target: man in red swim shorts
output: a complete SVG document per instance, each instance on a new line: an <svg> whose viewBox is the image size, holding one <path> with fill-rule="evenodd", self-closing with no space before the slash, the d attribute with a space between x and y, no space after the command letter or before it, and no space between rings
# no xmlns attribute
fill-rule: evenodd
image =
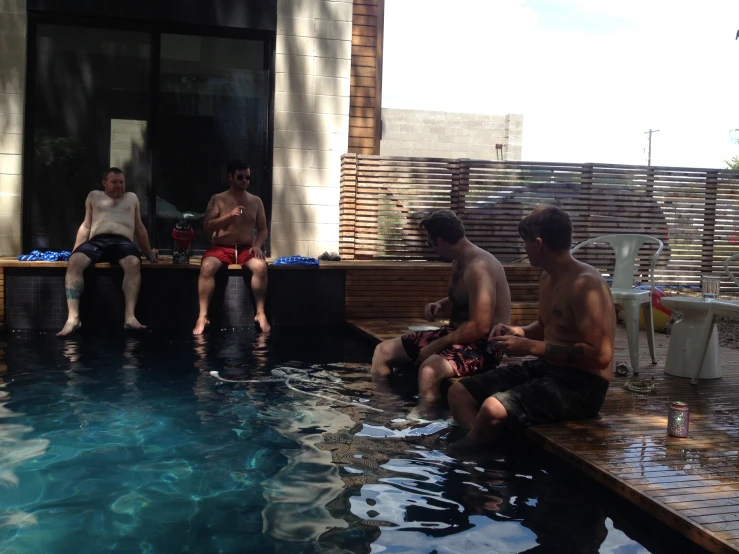
<svg viewBox="0 0 739 554"><path fill-rule="evenodd" d="M234 160L227 163L227 171L230 187L227 191L214 195L209 202L204 221L205 234L211 237L211 246L203 255L198 283L199 303L199 316L192 334L201 334L208 324L208 308L215 286L215 273L225 264L240 264L252 272L251 285L256 304L255 320L263 332L267 332L271 329L265 313L265 306L267 287L267 265L261 248L267 239L268 233L264 208L261 198L246 192L252 176L248 164L241 160ZM258 236L253 236L256 227Z"/></svg>

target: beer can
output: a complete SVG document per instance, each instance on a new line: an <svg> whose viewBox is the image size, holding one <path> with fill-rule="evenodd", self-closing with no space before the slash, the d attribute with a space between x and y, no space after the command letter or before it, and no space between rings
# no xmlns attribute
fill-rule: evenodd
<svg viewBox="0 0 739 554"><path fill-rule="evenodd" d="M690 413L687 403L676 401L670 404L668 415L668 435L680 438L688 438Z"/></svg>

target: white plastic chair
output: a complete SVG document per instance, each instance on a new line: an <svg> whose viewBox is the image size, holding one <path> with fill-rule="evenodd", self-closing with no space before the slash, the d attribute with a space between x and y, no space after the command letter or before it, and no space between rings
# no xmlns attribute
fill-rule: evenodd
<svg viewBox="0 0 739 554"><path fill-rule="evenodd" d="M589 239L575 246L570 252L574 253L586 245L597 243L607 243L613 248L615 255L615 266L611 290L615 305L620 303L624 307L631 364L634 375L639 375L639 308L643 310L648 345L652 363L656 365L654 342L654 335L651 297L654 291L654 273L655 267L664 246L662 241L649 235L635 234L613 234ZM633 288L635 273L635 260L638 252L645 243L653 243L658 245L656 252L652 255L649 271L650 290L637 290Z"/></svg>
<svg viewBox="0 0 739 554"><path fill-rule="evenodd" d="M724 263L724 267L725 271L732 279L737 286L739 286L739 276L735 275L729 268L730 263L738 259L739 259L739 252L727 258Z"/></svg>

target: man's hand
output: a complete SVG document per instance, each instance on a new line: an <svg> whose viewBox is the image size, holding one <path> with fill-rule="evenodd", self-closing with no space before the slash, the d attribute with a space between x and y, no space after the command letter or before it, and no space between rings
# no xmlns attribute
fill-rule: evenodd
<svg viewBox="0 0 739 554"><path fill-rule="evenodd" d="M434 321L439 313L442 309L442 305L438 302L434 302L428 304L425 308L424 314L424 318L429 321Z"/></svg>
<svg viewBox="0 0 739 554"><path fill-rule="evenodd" d="M147 256L147 259L152 263L157 263L159 260L159 255L158 250L154 249L152 249Z"/></svg>
<svg viewBox="0 0 739 554"><path fill-rule="evenodd" d="M259 259L264 259L265 257L263 252L261 248L256 246L252 246L249 251L251 256L251 257Z"/></svg>
<svg viewBox="0 0 739 554"><path fill-rule="evenodd" d="M524 337L525 335L522 328L518 327L512 327L508 325L499 323L494 326L490 333L488 338L488 342L492 341L495 337L499 337L507 335L511 335L520 337Z"/></svg>
<svg viewBox="0 0 739 554"><path fill-rule="evenodd" d="M244 207L242 206L237 206L237 207L233 209L231 213L229 214L230 218L235 219L242 216L246 211Z"/></svg>
<svg viewBox="0 0 739 554"><path fill-rule="evenodd" d="M490 341L496 348L501 350L505 355L517 357L530 355L532 346L534 341L515 335L508 334L494 337L491 337Z"/></svg>

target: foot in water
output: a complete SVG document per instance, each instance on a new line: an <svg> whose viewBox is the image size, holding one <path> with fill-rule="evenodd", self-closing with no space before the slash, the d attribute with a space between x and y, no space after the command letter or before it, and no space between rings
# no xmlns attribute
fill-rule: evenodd
<svg viewBox="0 0 739 554"><path fill-rule="evenodd" d="M271 327L268 321L265 313L261 312L257 312L253 320L258 323L260 328L261 328L262 332L267 333L271 331Z"/></svg>
<svg viewBox="0 0 739 554"><path fill-rule="evenodd" d="M201 335L204 331L209 325L210 323L207 317L199 317L193 330L193 335Z"/></svg>
<svg viewBox="0 0 739 554"><path fill-rule="evenodd" d="M67 336L76 331L80 330L82 325L79 319L68 319L64 326L62 330L55 335L58 337L63 337Z"/></svg>
<svg viewBox="0 0 739 554"><path fill-rule="evenodd" d="M477 454L486 451L490 445L487 445L482 442L473 440L468 433L468 434L455 442L450 443L447 448L448 454L461 456Z"/></svg>
<svg viewBox="0 0 739 554"><path fill-rule="evenodd" d="M133 318L127 319L124 324L124 330L133 330L135 331L148 329L145 325L142 325L134 316Z"/></svg>

